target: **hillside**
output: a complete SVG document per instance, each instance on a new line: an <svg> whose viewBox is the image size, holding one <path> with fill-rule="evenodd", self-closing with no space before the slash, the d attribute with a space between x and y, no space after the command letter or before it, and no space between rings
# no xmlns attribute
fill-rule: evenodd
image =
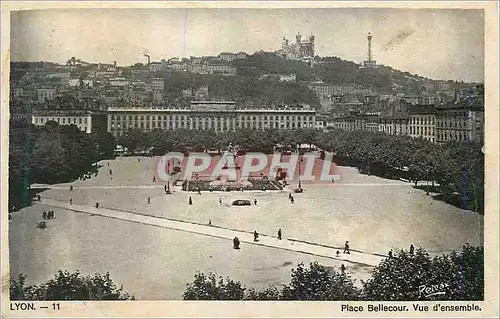
<svg viewBox="0 0 500 319"><path fill-rule="evenodd" d="M245 59L236 60L232 62L236 68L236 76L226 76L214 74L200 74L178 71L164 71L149 73L144 65L125 67L122 76L129 77L132 69L142 68L145 72L138 79L144 81L150 81L152 77L165 79L165 103L177 105L189 102L189 98L183 96L182 90L190 88L195 90L202 86L208 86L210 98L230 99L248 107L257 106L289 105L308 104L315 108L320 108L319 98L308 88L308 84L313 81L321 81L331 84L355 84L364 89L368 89L377 94L385 94L404 93L408 95L417 95L431 88L430 92L438 88L443 81L436 81L414 74L393 69L387 66L381 66L377 68L360 68L359 64L336 57L322 57L316 56L311 63L285 59L273 53L260 51L249 56ZM49 62L16 62L11 64L11 82L15 83L28 71L43 69L54 72L59 66ZM78 66L70 72L72 77L84 78L92 66ZM454 88L459 88L468 84L447 81ZM295 75L296 81L288 79L279 78L284 75Z"/></svg>
<svg viewBox="0 0 500 319"><path fill-rule="evenodd" d="M245 59L237 60L233 62L237 69L237 76L204 75L181 72L167 72L165 76L166 90L171 96L179 98L181 90L190 87L197 88L203 85L208 86L211 97L231 99L246 104L270 105L277 104L295 104L306 103L316 108L320 106L319 99L308 87L308 82L315 81L321 81L332 84L355 84L379 94L392 94L396 92L402 92L408 95L416 95L422 93L428 85L437 87L437 82L420 76L400 71L384 66L377 68L360 68L358 64L335 57L315 57L313 64L283 58L273 53L265 52L258 52ZM280 82L279 75L289 75L296 74L296 82Z"/></svg>
<svg viewBox="0 0 500 319"><path fill-rule="evenodd" d="M322 57L316 56L314 59L313 67L303 62L285 59L272 53L264 52L258 52L250 56L245 60L238 60L234 62L238 69L238 74L243 76L258 77L264 74L296 74L298 81L322 81L326 83L337 84L343 84L352 83L357 84L380 93L394 93L394 88L398 88L399 91L409 94L418 94L424 90L424 84L436 84L436 81L422 77L418 75L393 69L391 67L383 66L374 69L368 68L360 68L358 64L335 57Z"/></svg>

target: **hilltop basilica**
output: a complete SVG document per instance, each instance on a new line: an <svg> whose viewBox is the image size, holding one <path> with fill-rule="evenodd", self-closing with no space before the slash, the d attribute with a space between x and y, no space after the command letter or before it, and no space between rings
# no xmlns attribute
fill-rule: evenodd
<svg viewBox="0 0 500 319"><path fill-rule="evenodd" d="M314 35L311 35L303 40L300 32L296 36L296 43L289 43L289 40L284 37L282 44L282 49L276 52L279 55L285 58L290 59L297 60L308 57L314 57Z"/></svg>

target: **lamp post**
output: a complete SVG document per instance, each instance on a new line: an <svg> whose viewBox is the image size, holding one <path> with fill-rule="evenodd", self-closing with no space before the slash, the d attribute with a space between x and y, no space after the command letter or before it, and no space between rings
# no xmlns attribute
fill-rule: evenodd
<svg viewBox="0 0 500 319"><path fill-rule="evenodd" d="M299 179L298 188L301 189L301 183L300 179L301 175L301 164L303 161L303 157L301 154L299 162Z"/></svg>
<svg viewBox="0 0 500 319"><path fill-rule="evenodd" d="M166 194L171 194L170 187L170 163L171 162L167 161L167 173L168 177L167 182L167 187Z"/></svg>

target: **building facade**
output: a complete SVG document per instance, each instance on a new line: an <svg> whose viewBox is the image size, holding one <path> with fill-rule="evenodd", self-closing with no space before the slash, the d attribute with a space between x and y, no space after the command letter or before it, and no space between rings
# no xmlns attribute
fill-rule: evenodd
<svg viewBox="0 0 500 319"><path fill-rule="evenodd" d="M337 117L330 120L328 124L329 128L338 129L349 131L356 131L379 132L379 114L375 113L361 114L357 112L351 112L351 114L344 116Z"/></svg>
<svg viewBox="0 0 500 319"><path fill-rule="evenodd" d="M482 97L475 97L469 101L463 100L457 103L443 106L436 108L436 143L444 143L448 141L462 141L460 142L476 141L480 142L484 141L484 103Z"/></svg>
<svg viewBox="0 0 500 319"><path fill-rule="evenodd" d="M409 120L408 125L409 131L408 135L414 138L422 137L422 138L431 142L435 142L436 121L435 109L434 105L412 105L409 110Z"/></svg>
<svg viewBox="0 0 500 319"><path fill-rule="evenodd" d="M304 109L237 109L233 101L192 101L191 107L186 109L170 108L108 108L108 131L115 136L121 136L131 129L139 129L143 131L150 131L155 129L170 130L182 129L197 130L234 131L240 129L268 129L272 128L283 129L315 128L316 123L316 110Z"/></svg>
<svg viewBox="0 0 500 319"><path fill-rule="evenodd" d="M36 91L37 95L37 99L39 103L40 102L51 101L55 99L56 90L53 88L38 88Z"/></svg>
<svg viewBox="0 0 500 319"><path fill-rule="evenodd" d="M322 82L313 82L308 85L309 89L311 89L318 97L323 99L331 96L334 95L334 85Z"/></svg>
<svg viewBox="0 0 500 319"><path fill-rule="evenodd" d="M232 62L237 59L245 59L247 56L247 54L243 52L236 53L232 53L224 52L219 54L218 58L222 61L228 62Z"/></svg>
<svg viewBox="0 0 500 319"><path fill-rule="evenodd" d="M34 111L31 117L31 121L33 125L41 126L45 125L48 121L53 121L61 125L75 125L82 131L87 133L91 133L92 129L92 116L90 112L78 111L62 111L44 110L42 111Z"/></svg>
<svg viewBox="0 0 500 319"><path fill-rule="evenodd" d="M338 96L349 95L355 93L357 89L355 84L330 84L322 82L311 82L308 86L320 99L324 99L328 98L332 96Z"/></svg>
<svg viewBox="0 0 500 319"><path fill-rule="evenodd" d="M409 115L405 114L399 114L397 115L380 117L379 122L379 131L389 135L408 135L408 127Z"/></svg>

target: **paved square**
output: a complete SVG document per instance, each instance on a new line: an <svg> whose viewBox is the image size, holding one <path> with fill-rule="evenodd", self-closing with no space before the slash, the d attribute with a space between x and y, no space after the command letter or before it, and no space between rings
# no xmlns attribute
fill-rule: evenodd
<svg viewBox="0 0 500 319"><path fill-rule="evenodd" d="M303 184L304 194L294 194L295 200L293 204L287 199L292 188L281 191L204 192L200 195L193 192L182 192L179 187L172 187L173 194L166 196L163 185L152 182L155 162L153 158L120 157L112 161L103 161L97 177L72 183L55 185L41 194L42 198L68 204L71 197L74 205L93 207L97 201L101 208L166 218L206 225L211 221L212 225L228 231L251 232L256 230L262 235L262 243L276 236L277 229L282 228L284 239L326 246L341 247L348 239L352 250L358 250L370 255L385 255L391 249L407 249L411 242L416 247L421 246L433 254L446 253L467 243L478 245L483 243L483 216L434 200L422 191L414 189L407 183L358 174L354 168L339 167L343 179L333 184ZM361 264L344 262L328 258L280 249L242 243L241 251L234 251L230 240L211 236L169 229L56 208L56 219L49 221L46 230L35 229L35 223L41 219L41 211L50 207L38 204L13 214L10 229L11 270L14 275L21 272L28 275L28 280L37 283L47 279L60 269L79 270L84 273L105 272L109 270L114 280L140 299L180 299L187 283L192 281L195 271L212 272L238 280L248 287L264 288L271 284L289 283L291 269L299 262L318 261L328 266L338 266L343 262L356 279L368 279L372 268ZM257 205L242 207L230 206L234 199L257 200ZM190 195L194 205L187 205ZM330 248L333 257L336 249Z"/></svg>

